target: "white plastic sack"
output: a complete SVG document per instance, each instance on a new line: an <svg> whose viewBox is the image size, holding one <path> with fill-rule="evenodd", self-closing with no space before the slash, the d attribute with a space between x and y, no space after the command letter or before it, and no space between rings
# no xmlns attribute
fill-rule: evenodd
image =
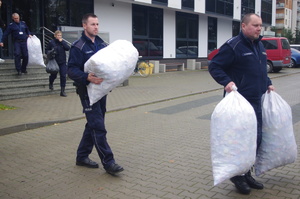
<svg viewBox="0 0 300 199"><path fill-rule="evenodd" d="M286 101L282 99L280 95L273 91L269 93L265 93L262 99L262 121L263 119L262 128L262 141L258 151L257 157L255 165L255 174L258 176L269 170L295 162L297 155L297 148L295 139L293 131L292 114L290 106L288 105Z"/></svg>
<svg viewBox="0 0 300 199"><path fill-rule="evenodd" d="M42 66L46 67L44 63L43 55L42 51L41 44L40 40L34 35L33 36L28 38L27 40L28 56L28 65L35 65Z"/></svg>
<svg viewBox="0 0 300 199"><path fill-rule="evenodd" d="M214 185L216 185L234 176L246 173L255 163L257 132L257 122L254 110L250 103L237 91L232 91L218 103L213 112L211 118L211 154Z"/></svg>
<svg viewBox="0 0 300 199"><path fill-rule="evenodd" d="M117 40L108 46L94 54L84 65L84 71L87 73L95 73L96 76L104 79L104 81L99 85L91 83L87 86L88 94L90 101L90 105L92 105L109 93L112 89L116 87L127 79L132 73L134 69L138 59L138 53L137 49L133 46L131 42L124 40Z"/></svg>

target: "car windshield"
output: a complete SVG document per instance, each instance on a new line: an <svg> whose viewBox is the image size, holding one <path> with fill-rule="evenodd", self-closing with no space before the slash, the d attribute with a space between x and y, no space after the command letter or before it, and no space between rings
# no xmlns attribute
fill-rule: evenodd
<svg viewBox="0 0 300 199"><path fill-rule="evenodd" d="M290 47L289 43L287 39L281 39L282 44L282 48L285 49L290 49Z"/></svg>

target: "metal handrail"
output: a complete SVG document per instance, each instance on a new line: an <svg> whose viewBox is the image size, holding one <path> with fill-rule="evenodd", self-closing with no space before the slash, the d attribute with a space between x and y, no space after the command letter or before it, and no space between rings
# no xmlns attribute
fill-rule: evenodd
<svg viewBox="0 0 300 199"><path fill-rule="evenodd" d="M50 36L49 35L49 34L54 35L54 32L49 29L45 27L40 27L40 28L42 31L42 37L43 47L42 45L43 49L43 54L45 54L45 50L47 44L48 46L48 43L54 38ZM72 43L68 41L63 38L63 39L67 44L71 46L72 44Z"/></svg>

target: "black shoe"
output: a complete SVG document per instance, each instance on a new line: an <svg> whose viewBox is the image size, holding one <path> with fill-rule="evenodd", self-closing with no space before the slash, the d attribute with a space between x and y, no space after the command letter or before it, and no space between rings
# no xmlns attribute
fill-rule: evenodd
<svg viewBox="0 0 300 199"><path fill-rule="evenodd" d="M49 89L53 91L53 84L50 84L49 82Z"/></svg>
<svg viewBox="0 0 300 199"><path fill-rule="evenodd" d="M251 188L258 189L263 189L264 187L264 185L262 183L258 182L251 176L251 172L249 171L245 174L245 178L247 183Z"/></svg>
<svg viewBox="0 0 300 199"><path fill-rule="evenodd" d="M249 186L246 181L245 176L237 176L230 178L230 179L233 184L234 182L235 187L239 190L240 193L245 194L249 194L251 192L251 188Z"/></svg>
<svg viewBox="0 0 300 199"><path fill-rule="evenodd" d="M61 87L61 89L60 96L64 97L68 97L67 96L65 92L65 87Z"/></svg>
<svg viewBox="0 0 300 199"><path fill-rule="evenodd" d="M114 175L123 171L124 170L123 167L122 167L115 163L113 163L106 169L105 169L107 173L112 174L110 175Z"/></svg>
<svg viewBox="0 0 300 199"><path fill-rule="evenodd" d="M67 94L63 91L61 91L60 94L60 96L65 97L67 97Z"/></svg>
<svg viewBox="0 0 300 199"><path fill-rule="evenodd" d="M27 74L28 72L27 71L23 71L22 73Z"/></svg>
<svg viewBox="0 0 300 199"><path fill-rule="evenodd" d="M87 158L82 161L76 161L76 165L79 166L84 166L90 168L99 168L99 167L98 163L97 163L93 161L88 158Z"/></svg>
<svg viewBox="0 0 300 199"><path fill-rule="evenodd" d="M22 74L21 71L18 71L17 74L19 76L23 75Z"/></svg>

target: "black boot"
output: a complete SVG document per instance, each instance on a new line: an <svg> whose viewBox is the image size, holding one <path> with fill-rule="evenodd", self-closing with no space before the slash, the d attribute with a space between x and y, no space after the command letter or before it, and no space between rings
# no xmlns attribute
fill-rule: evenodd
<svg viewBox="0 0 300 199"><path fill-rule="evenodd" d="M65 92L65 87L61 87L61 89L60 96L67 97L66 93Z"/></svg>
<svg viewBox="0 0 300 199"><path fill-rule="evenodd" d="M53 91L53 83L49 83L49 89Z"/></svg>
<svg viewBox="0 0 300 199"><path fill-rule="evenodd" d="M256 181L251 175L250 169L245 175L245 178L247 183L251 188L258 189L263 189L264 187L264 185L263 184Z"/></svg>
<svg viewBox="0 0 300 199"><path fill-rule="evenodd" d="M249 186L246 181L245 176L237 176L230 178L230 179L233 184L234 182L235 187L239 190L240 193L245 194L249 194L251 192L251 188Z"/></svg>

